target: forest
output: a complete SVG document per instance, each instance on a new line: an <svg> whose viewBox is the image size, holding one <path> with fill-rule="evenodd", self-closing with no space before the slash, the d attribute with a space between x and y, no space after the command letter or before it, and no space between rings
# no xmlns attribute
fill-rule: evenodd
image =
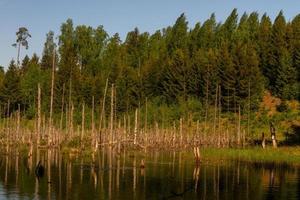
<svg viewBox="0 0 300 200"><path fill-rule="evenodd" d="M286 102L300 100L300 13L288 22L281 11L273 21L267 14L260 16L257 12L245 13L240 17L235 8L224 22L217 22L214 13L208 19L190 28L185 14L181 14L174 24L153 33L141 32L136 28L128 34L123 42L117 33L111 36L106 32L103 26L93 27L82 25L74 26L70 18L61 25L57 45L55 41L56 36L52 30L47 33L43 52L40 58L35 54L31 57L26 56L20 62L18 53L16 60L12 60L6 70L2 67L0 73L0 106L1 118L13 118L17 113L26 121L34 121L39 117L47 119L36 123L46 123L49 117L55 125L63 129L70 127L70 123L82 126L108 126L112 111L116 127L123 123L129 127L136 123L134 129L149 126L166 128L182 126L182 120L188 124L197 123L197 131L198 125L211 123L214 130L224 130L232 124L239 126L241 119L248 130L246 134L250 134L251 130L264 95L268 92L274 97L281 100L278 110L288 110ZM30 48L29 29L17 35L16 46L19 52L26 48ZM130 125L125 116L133 118Z"/></svg>

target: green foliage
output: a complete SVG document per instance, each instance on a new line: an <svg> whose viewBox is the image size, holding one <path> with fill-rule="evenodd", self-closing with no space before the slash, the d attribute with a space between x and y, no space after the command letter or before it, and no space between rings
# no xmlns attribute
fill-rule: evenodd
<svg viewBox="0 0 300 200"><path fill-rule="evenodd" d="M24 46L27 50L29 47L27 39L31 37L31 35L29 33L28 29L25 27L20 27L16 33L16 38L17 36L16 43L15 43L11 45L17 48L18 48L17 60L17 64L18 66L20 62L19 61L20 50L21 46Z"/></svg>
<svg viewBox="0 0 300 200"><path fill-rule="evenodd" d="M6 108L9 103L10 107L10 111L12 112L18 108L18 104L21 104L22 102L22 97L20 87L20 74L18 69L16 65L15 64L14 60L12 60L4 77L2 86L0 94L1 101L2 105L5 105L6 103Z"/></svg>
<svg viewBox="0 0 300 200"><path fill-rule="evenodd" d="M145 103L147 98L149 122L161 121L169 124L183 116L187 117L190 113L194 119L199 119L205 115L205 111L215 106L217 95L221 105L221 110L229 115L240 107L243 113L256 111L260 102L265 89L269 89L272 94L283 99L300 99L299 71L300 61L300 17L296 16L291 22L287 22L281 11L273 23L265 13L261 18L255 11L249 14L245 13L239 18L237 10L235 8L223 23L217 23L214 14L203 23L198 23L190 29L185 15L181 14L172 26L167 27L154 33L142 32L137 28L129 32L123 42L117 33L110 37L105 30L103 26L93 27L83 25L75 26L70 18L61 25L58 47L58 51L54 52L56 45L54 41L54 34L51 30L47 35L41 60L35 55L31 58L25 57L19 69L13 62L6 73L0 72L1 101L3 106L10 100L14 111L19 103L25 109L28 118L33 118L36 113L37 84L41 83L42 91L43 113L48 114L50 97L51 75L53 57L55 52L55 64L54 115L58 117L63 105L65 113L74 104L74 122L80 123L82 102L86 103L86 110L90 110L93 96L95 100L95 114L99 117L100 103L103 99L105 85L107 78L109 82L106 101L106 116L110 112L109 103L111 99L110 94L111 84L115 84L116 90L115 106L117 115L121 116L125 113L133 113L136 108L145 109ZM29 37L28 29L25 41ZM90 119L89 113L86 119Z"/></svg>
<svg viewBox="0 0 300 200"><path fill-rule="evenodd" d="M44 45L43 55L41 61L41 68L44 69L52 69L53 61L55 55L55 59L54 62L55 66L57 65L58 57L56 51L55 52L56 45L54 41L54 33L53 31L49 31L46 36L46 41Z"/></svg>
<svg viewBox="0 0 300 200"><path fill-rule="evenodd" d="M282 112L287 112L289 108L288 105L286 101L283 101L276 107L277 111Z"/></svg>
<svg viewBox="0 0 300 200"><path fill-rule="evenodd" d="M3 86L3 83L5 75L4 67L0 66L0 88L4 87Z"/></svg>

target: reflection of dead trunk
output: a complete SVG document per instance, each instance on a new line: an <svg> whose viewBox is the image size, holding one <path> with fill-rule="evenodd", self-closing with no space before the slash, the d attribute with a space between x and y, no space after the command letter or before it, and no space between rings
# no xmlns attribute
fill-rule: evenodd
<svg viewBox="0 0 300 200"><path fill-rule="evenodd" d="M112 199L112 151L111 153L112 149L110 146L108 154L109 156L109 181L108 185L109 189L108 188L109 194L108 193L109 199Z"/></svg>
<svg viewBox="0 0 300 200"><path fill-rule="evenodd" d="M270 172L270 178L269 187L273 187L274 186L275 178L274 173L274 169L271 169Z"/></svg>
<svg viewBox="0 0 300 200"><path fill-rule="evenodd" d="M203 199L206 199L206 195L207 191L206 193L207 188L206 177L206 167L204 167L204 173L203 177L204 175L203 180Z"/></svg>
<svg viewBox="0 0 300 200"><path fill-rule="evenodd" d="M120 158L118 158L117 163L117 168L116 181L116 185L117 189L119 189L120 181Z"/></svg>
<svg viewBox="0 0 300 200"><path fill-rule="evenodd" d="M238 161L237 170L237 183L239 186L240 182L240 161Z"/></svg>
<svg viewBox="0 0 300 200"><path fill-rule="evenodd" d="M51 199L51 161L52 157L51 154L51 150L48 150L47 163L47 168L48 184L48 193L47 191L48 195L48 199Z"/></svg>
<svg viewBox="0 0 300 200"><path fill-rule="evenodd" d="M96 190L97 185L97 181L98 179L97 174L95 170L95 166L93 166L93 163L95 163L95 154L93 151L92 156L92 161L91 165L92 167L91 171L91 175L93 179L94 183L94 187Z"/></svg>
<svg viewBox="0 0 300 200"><path fill-rule="evenodd" d="M133 162L133 193L135 193L136 187L136 183L137 179L136 174L137 176L136 169L136 157L135 155Z"/></svg>
<svg viewBox="0 0 300 200"><path fill-rule="evenodd" d="M19 171L19 154L17 149L16 156L16 161L15 166L16 164L15 168L16 176L16 185L18 185L18 181Z"/></svg>
<svg viewBox="0 0 300 200"><path fill-rule="evenodd" d="M7 185L8 175L8 155L6 155L5 166L5 173L4 184Z"/></svg>
<svg viewBox="0 0 300 200"><path fill-rule="evenodd" d="M102 192L104 189L103 176L103 172L104 171L100 170L104 168L104 164L101 163L103 163L105 158L104 157L104 151L102 151L102 156L99 155L99 172L98 170L99 178L99 186L101 187L99 187ZM99 153L100 155L100 152Z"/></svg>
<svg viewBox="0 0 300 200"><path fill-rule="evenodd" d="M38 177L36 177L35 182L35 194L34 192L35 196L35 199L39 199L38 195L39 193L39 181ZM36 165L39 163L40 159L40 153L39 149L37 149L36 154Z"/></svg>
<svg viewBox="0 0 300 200"><path fill-rule="evenodd" d="M264 132L262 132L262 148L265 148L265 139Z"/></svg>
<svg viewBox="0 0 300 200"><path fill-rule="evenodd" d="M72 163L69 161L67 161L67 173L66 171L67 175L67 179L66 190L66 199L69 199L69 192L71 191L72 185Z"/></svg>
<svg viewBox="0 0 300 200"><path fill-rule="evenodd" d="M59 159L58 163L59 161L58 165L58 169L59 173L58 171L59 177L59 199L62 199L61 194L62 196L62 189L61 191L62 187L62 176L61 178L62 174L62 156L59 150L58 155Z"/></svg>
<svg viewBox="0 0 300 200"><path fill-rule="evenodd" d="M199 168L198 166L194 168L193 178L195 182L195 187L194 188L196 192L197 190L199 180L200 168L200 166Z"/></svg>
<svg viewBox="0 0 300 200"><path fill-rule="evenodd" d="M83 169L84 167L83 162L83 158L81 158L80 167L81 165L80 172L80 184L82 184L83 178Z"/></svg>
<svg viewBox="0 0 300 200"><path fill-rule="evenodd" d="M218 163L217 170L217 200L219 200L220 194L220 166Z"/></svg>

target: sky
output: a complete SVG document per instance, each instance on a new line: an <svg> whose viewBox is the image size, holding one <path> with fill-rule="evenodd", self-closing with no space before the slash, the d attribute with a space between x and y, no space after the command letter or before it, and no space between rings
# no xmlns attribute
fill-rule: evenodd
<svg viewBox="0 0 300 200"><path fill-rule="evenodd" d="M0 0L0 66L7 67L11 59L15 59L17 55L17 49L12 46L16 39L15 34L19 27L26 26L32 36L29 40L29 50L22 48L20 58L23 58L26 54L30 56L34 53L41 57L47 31L52 30L59 36L61 24L69 18L73 20L74 25L79 25L83 24L95 27L102 25L111 37L115 33L119 33L123 41L127 33L137 27L142 32L146 32L154 33L155 31L174 24L175 20L179 17L181 13L185 13L191 29L197 22L202 22L209 18L212 13L215 13L218 22L224 21L234 8L237 8L240 16L245 12L249 13L255 11L261 15L266 12L273 20L282 9L287 20L291 20L295 16L300 13L300 1L294 0L200 0L50 0L28 0L24 1L18 0Z"/></svg>

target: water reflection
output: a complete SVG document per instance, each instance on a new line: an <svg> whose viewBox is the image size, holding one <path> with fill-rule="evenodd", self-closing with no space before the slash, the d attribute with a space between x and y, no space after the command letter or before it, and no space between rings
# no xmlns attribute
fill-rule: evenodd
<svg viewBox="0 0 300 200"><path fill-rule="evenodd" d="M112 148L92 154L91 160L79 155L63 155L57 150L40 150L34 149L30 155L23 156L15 151L11 150L6 155L0 156L0 199L85 199L223 199L299 199L300 183L299 167L284 164L278 165L271 163L250 163L238 161L222 161L204 160L195 167L193 157L181 152L161 153L156 152L144 154L123 151L116 153ZM40 162L45 168L45 177L37 178L34 173L36 165Z"/></svg>

